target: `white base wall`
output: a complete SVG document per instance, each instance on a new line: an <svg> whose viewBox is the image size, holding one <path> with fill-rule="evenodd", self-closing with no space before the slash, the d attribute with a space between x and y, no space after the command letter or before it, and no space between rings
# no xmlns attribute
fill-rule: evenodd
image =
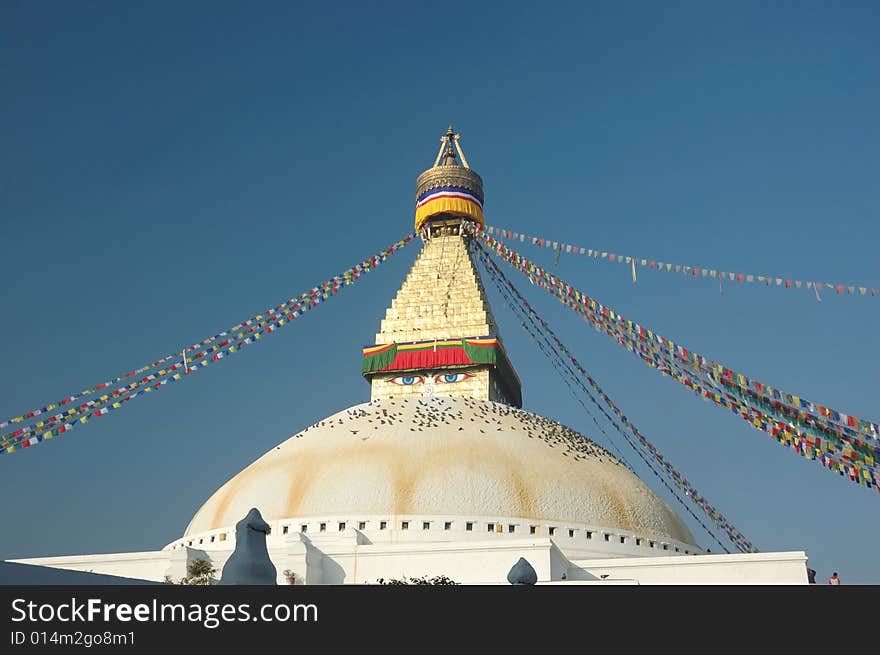
<svg viewBox="0 0 880 655"><path fill-rule="evenodd" d="M141 552L64 556L5 560L13 563L28 564L51 568L133 578L162 582L172 560L181 558L175 554L164 551L146 551Z"/></svg>
<svg viewBox="0 0 880 655"><path fill-rule="evenodd" d="M571 580L594 581L633 581L642 585L725 585L808 584L806 563L807 557L804 551L714 555L701 555L684 558L631 558L573 561L567 577Z"/></svg>
<svg viewBox="0 0 880 655"><path fill-rule="evenodd" d="M284 572L288 569L295 574L296 584L374 584L379 579L443 575L463 584L507 584L507 572L523 556L536 569L539 584L653 584L670 585L807 584L805 551L747 554L635 557L615 557L596 559L568 559L550 538L533 538L455 542L426 542L395 544L364 544L353 531L313 543L299 534L288 535L285 543L269 546L269 554L278 572L278 584L288 584ZM9 561L52 568L91 572L161 582L167 575L176 581L185 576L188 562L201 558L209 560L220 574L233 549L202 550L187 547L163 551L22 559Z"/></svg>

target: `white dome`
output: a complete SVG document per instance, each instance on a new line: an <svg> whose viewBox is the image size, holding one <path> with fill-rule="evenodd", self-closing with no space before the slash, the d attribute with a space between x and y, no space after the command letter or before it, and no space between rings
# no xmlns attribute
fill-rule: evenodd
<svg viewBox="0 0 880 655"><path fill-rule="evenodd" d="M339 515L441 515L518 517L596 525L694 544L693 537L675 512L620 462L587 438L554 421L499 403L468 398L430 397L380 400L348 408L313 425L264 454L217 490L192 518L184 537L234 525L254 506L267 521L296 517Z"/></svg>

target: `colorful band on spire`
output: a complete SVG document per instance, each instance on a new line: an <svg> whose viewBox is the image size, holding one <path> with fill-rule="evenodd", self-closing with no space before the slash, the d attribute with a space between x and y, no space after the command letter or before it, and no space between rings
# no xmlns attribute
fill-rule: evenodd
<svg viewBox="0 0 880 655"><path fill-rule="evenodd" d="M405 372L420 370L470 367L482 365L488 365L495 368L500 378L516 402L521 406L521 383L509 361L501 343L496 337L491 336L443 340L432 340L408 343L367 346L363 347L362 374L366 376L378 373Z"/></svg>
<svg viewBox="0 0 880 655"><path fill-rule="evenodd" d="M445 213L470 218L482 226L486 223L483 215L482 200L476 193L464 187L447 185L430 189L419 195L416 202L415 225L417 230L429 219L434 216Z"/></svg>

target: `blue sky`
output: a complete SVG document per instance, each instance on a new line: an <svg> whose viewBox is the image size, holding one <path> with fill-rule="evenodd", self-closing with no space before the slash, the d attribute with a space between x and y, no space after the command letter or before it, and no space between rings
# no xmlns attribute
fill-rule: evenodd
<svg viewBox="0 0 880 655"><path fill-rule="evenodd" d="M415 177L433 162L440 133L453 122L472 166L484 177L488 223L555 240L671 262L774 276L880 286L878 209L880 79L877 4L761 3L470 4L465 15L408 2L333 9L287 3L152 3L144 8L110 3L4 2L0 8L0 71L5 87L0 112L0 223L3 320L0 324L0 412L5 418L50 402L195 342L332 276L404 236L411 229ZM0 459L0 491L7 502L0 558L156 549L179 536L200 504L222 483L275 444L322 417L368 399L368 386L359 376L359 348L372 341L380 320L418 251L410 247L328 303L238 356L47 444ZM836 569L844 582L879 583L880 497L796 456L735 416L700 401L589 327L545 294L514 276L524 293L644 434L761 550L805 550L822 581ZM855 415L878 420L877 331L880 298L840 296L749 285L733 286L644 271L635 286L623 268L562 255L557 274L633 319L759 380ZM592 423L492 290L491 298L508 351L522 379L525 407L599 438ZM523 244L521 253L549 267L553 257ZM683 509L676 507L703 545L714 546ZM667 499L664 488L637 466L646 481Z"/></svg>

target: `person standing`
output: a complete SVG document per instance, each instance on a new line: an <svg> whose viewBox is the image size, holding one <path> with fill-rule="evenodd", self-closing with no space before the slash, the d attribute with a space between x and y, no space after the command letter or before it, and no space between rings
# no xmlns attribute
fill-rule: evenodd
<svg viewBox="0 0 880 655"><path fill-rule="evenodd" d="M841 583L837 572L834 572L828 581L828 584L833 585L840 585Z"/></svg>
<svg viewBox="0 0 880 655"><path fill-rule="evenodd" d="M813 569L809 567L807 567L808 583L811 584L815 584L816 582L816 570Z"/></svg>

